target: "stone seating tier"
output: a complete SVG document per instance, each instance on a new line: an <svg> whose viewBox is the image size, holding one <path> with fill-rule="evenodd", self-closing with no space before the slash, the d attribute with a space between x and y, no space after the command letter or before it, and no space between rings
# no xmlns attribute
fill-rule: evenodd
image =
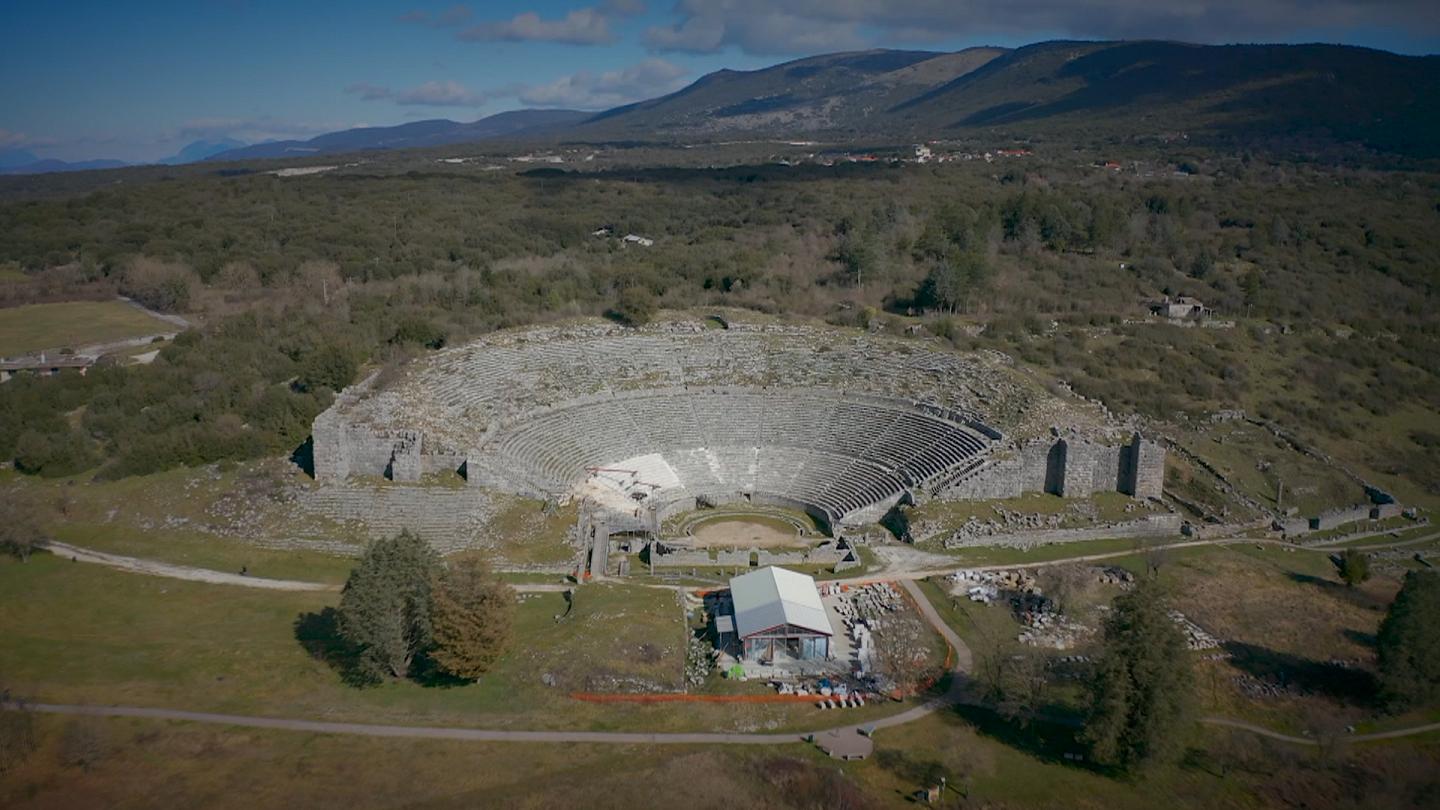
<svg viewBox="0 0 1440 810"><path fill-rule="evenodd" d="M832 520L882 502L984 453L990 441L971 427L917 410L903 402L886 402L875 397L850 401L836 396L779 389L770 391L668 391L592 400L544 411L499 431L478 453L488 457L491 469L510 470L517 481L534 482L559 495L589 478L588 467L610 467L641 456L660 455L674 472L680 489L694 494L763 492L783 496L814 506Z"/></svg>

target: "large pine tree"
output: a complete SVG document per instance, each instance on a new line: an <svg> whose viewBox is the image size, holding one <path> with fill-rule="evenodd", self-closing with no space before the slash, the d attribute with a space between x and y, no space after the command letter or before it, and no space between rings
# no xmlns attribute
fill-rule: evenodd
<svg viewBox="0 0 1440 810"><path fill-rule="evenodd" d="M1183 633L1168 614L1166 598L1159 585L1148 580L1114 601L1113 610L1104 626L1103 651L1092 687L1092 711L1084 733L1096 760L1129 771L1173 759L1181 752L1191 716L1193 672Z"/></svg>
<svg viewBox="0 0 1440 810"><path fill-rule="evenodd" d="M339 610L339 624L342 635L357 648L359 672L371 678L406 677L416 657L432 645L432 584L441 563L435 551L420 538L408 532L403 532L395 537L374 541L351 574L343 590Z"/></svg>
<svg viewBox="0 0 1440 810"><path fill-rule="evenodd" d="M1411 571L1406 574L1404 582L1380 627L1377 642L1382 688L1387 701L1400 708L1426 703L1440 697L1440 575L1433 571Z"/></svg>

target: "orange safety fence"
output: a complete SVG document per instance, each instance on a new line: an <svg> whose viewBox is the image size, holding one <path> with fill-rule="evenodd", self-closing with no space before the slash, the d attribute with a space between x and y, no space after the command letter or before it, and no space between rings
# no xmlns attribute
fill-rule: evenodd
<svg viewBox="0 0 1440 810"><path fill-rule="evenodd" d="M680 693L632 694L624 693L603 693L575 692L570 695L573 699L597 703L660 703L683 702L714 703L811 703L825 699L818 695L759 694L753 695L707 695Z"/></svg>

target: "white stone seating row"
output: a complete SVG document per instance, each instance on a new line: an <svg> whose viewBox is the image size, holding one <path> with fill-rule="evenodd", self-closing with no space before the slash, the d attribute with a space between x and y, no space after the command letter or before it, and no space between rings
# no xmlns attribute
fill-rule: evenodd
<svg viewBox="0 0 1440 810"><path fill-rule="evenodd" d="M781 389L769 391L671 391L596 400L547 411L503 431L492 450L502 454L520 478L546 482L556 493L585 478L587 467L608 466L640 455L663 454L686 489L702 493L761 491L792 498L844 515L877 503L983 453L988 442L968 427L905 407L861 399L850 401Z"/></svg>

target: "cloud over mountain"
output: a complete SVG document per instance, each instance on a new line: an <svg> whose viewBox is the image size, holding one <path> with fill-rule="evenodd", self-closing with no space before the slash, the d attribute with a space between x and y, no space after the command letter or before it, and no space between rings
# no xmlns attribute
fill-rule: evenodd
<svg viewBox="0 0 1440 810"><path fill-rule="evenodd" d="M457 35L460 40L475 42L506 41L511 42L535 41L577 45L609 44L616 39L610 30L608 16L596 8L582 8L570 12L560 19L547 20L534 12L523 12L506 21L485 22L463 30Z"/></svg>
<svg viewBox="0 0 1440 810"><path fill-rule="evenodd" d="M675 22L648 27L643 41L652 51L706 53L733 47L752 54L777 55L862 47L888 40L913 41L948 37L1007 36L1043 30L1076 37L1121 38L1162 38L1204 42L1307 38L1324 38L1331 32L1358 27L1399 26L1414 33L1440 33L1440 5L1430 0L1217 0L1205 3L1166 3L1149 0L1095 0L1083 4L1062 0L678 0Z"/></svg>
<svg viewBox="0 0 1440 810"><path fill-rule="evenodd" d="M364 82L353 83L345 88L346 93L359 96L363 101L376 101L389 100L404 106L428 106L479 107L499 95L509 95L504 90L484 92L471 91L461 83L451 80L441 81L430 81L409 89L397 91L385 86Z"/></svg>
<svg viewBox="0 0 1440 810"><path fill-rule="evenodd" d="M668 93L680 88L688 72L684 68L660 58L651 58L618 70L599 72L581 71L545 84L526 86L515 95L524 105L540 107L558 107L582 109L600 109L617 106Z"/></svg>

